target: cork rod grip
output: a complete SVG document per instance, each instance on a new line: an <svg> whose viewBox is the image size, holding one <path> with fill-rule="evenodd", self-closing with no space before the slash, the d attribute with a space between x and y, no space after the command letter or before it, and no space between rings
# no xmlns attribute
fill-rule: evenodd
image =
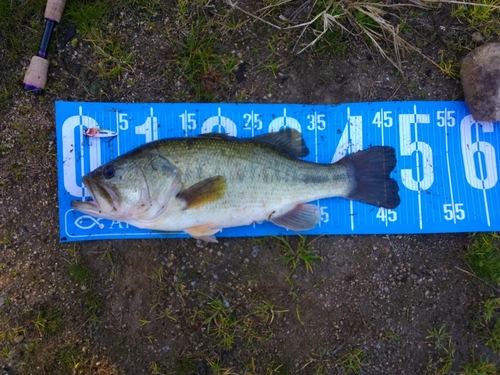
<svg viewBox="0 0 500 375"><path fill-rule="evenodd" d="M49 63L48 60L38 56L33 56L31 60L30 64L25 75L24 82L27 83L35 88L39 88L44 89L46 82Z"/></svg>
<svg viewBox="0 0 500 375"><path fill-rule="evenodd" d="M56 22L60 22L65 5L66 0L47 0L47 4L45 9L44 18L52 20Z"/></svg>

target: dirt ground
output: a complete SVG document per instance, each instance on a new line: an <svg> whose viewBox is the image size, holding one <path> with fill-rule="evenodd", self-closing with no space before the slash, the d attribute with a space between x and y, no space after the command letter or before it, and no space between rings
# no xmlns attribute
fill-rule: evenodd
<svg viewBox="0 0 500 375"><path fill-rule="evenodd" d="M113 10L104 38L118 41L132 58L119 75L105 77L101 64L113 64L97 53L96 44L78 33L65 42L75 25L71 18L62 21L53 36L47 92L39 97L22 91L20 83L43 29L41 17L26 20L19 33L36 37L20 49L23 58L18 62L8 57L9 44L0 42L0 80L6 93L1 95L0 232L0 374L10 374L367 374L437 374L449 354L429 340L429 332L443 327L451 339L443 346L452 351L450 374L459 373L464 365L480 357L499 364L500 356L485 345L476 324L481 303L499 291L472 276L462 256L470 240L469 234L381 236L344 236L308 238L309 248L322 258L315 261L311 273L301 263L293 274L280 256L284 253L276 239L226 239L217 244L200 243L195 240L127 240L59 244L54 100L135 102L238 101L248 102L321 103L398 100L463 100L460 84L417 53L403 55L403 75L373 50L362 36L344 34L337 39L341 51L324 44L298 55L291 51L299 31L282 32L231 8L224 2L215 1L202 8L201 18L216 21L208 32L216 55L245 62L245 80L222 68L201 76L182 70L178 42L194 31L179 21L179 2L168 2L151 10L139 6ZM429 56L439 61L441 51L458 63L473 46L472 31L451 17L452 6L407 14L410 28L405 36ZM289 14L298 7L296 1L269 17ZM257 10L263 3L240 0L241 8ZM192 76L200 80L198 91L191 83ZM297 248L298 237L290 237L292 247Z"/></svg>

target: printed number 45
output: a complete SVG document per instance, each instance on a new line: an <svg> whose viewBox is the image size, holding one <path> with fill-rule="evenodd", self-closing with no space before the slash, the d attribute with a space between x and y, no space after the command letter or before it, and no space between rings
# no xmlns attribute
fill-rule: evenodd
<svg viewBox="0 0 500 375"><path fill-rule="evenodd" d="M397 212L391 209L387 209L382 207L380 207L376 215L376 219L377 218L384 222L396 222L397 220Z"/></svg>

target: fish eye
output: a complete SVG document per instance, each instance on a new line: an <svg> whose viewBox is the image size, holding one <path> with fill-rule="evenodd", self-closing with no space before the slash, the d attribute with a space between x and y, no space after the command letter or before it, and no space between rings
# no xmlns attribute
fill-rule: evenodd
<svg viewBox="0 0 500 375"><path fill-rule="evenodd" d="M102 171L103 176L107 179L113 178L115 175L115 168L114 166L110 164L105 166Z"/></svg>

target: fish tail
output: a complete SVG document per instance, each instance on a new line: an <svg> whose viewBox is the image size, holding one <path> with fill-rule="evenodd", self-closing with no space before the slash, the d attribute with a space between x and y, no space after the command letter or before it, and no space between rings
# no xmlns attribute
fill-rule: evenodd
<svg viewBox="0 0 500 375"><path fill-rule="evenodd" d="M338 163L346 166L348 171L349 179L352 183L350 191L346 196L347 198L364 202L372 205L391 209L397 207L400 203L398 182L389 176L396 164L395 148L386 146L375 146L362 151L351 154L341 159Z"/></svg>

